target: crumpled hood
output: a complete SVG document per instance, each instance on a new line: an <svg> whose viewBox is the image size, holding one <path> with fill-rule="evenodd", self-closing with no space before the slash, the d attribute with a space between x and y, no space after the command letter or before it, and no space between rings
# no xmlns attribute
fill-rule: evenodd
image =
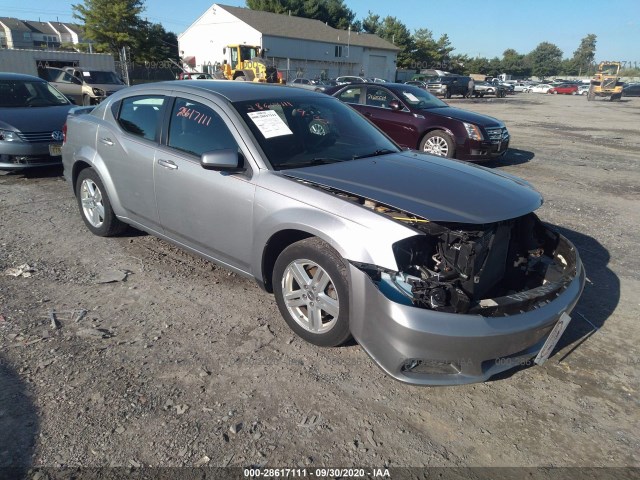
<svg viewBox="0 0 640 480"><path fill-rule="evenodd" d="M339 163L286 170L281 173L287 176L340 190L385 204L432 221L482 224L515 218L535 210L543 204L542 196L526 182L510 175L504 175L486 168L419 153L405 152Z"/></svg>
<svg viewBox="0 0 640 480"><path fill-rule="evenodd" d="M65 105L45 107L9 108L0 108L0 128L13 131L28 132L44 132L48 131L61 130L66 120L68 111L76 105Z"/></svg>

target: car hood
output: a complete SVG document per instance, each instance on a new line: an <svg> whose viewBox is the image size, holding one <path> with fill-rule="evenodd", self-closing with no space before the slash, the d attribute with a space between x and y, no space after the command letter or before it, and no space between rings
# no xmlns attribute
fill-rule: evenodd
<svg viewBox="0 0 640 480"><path fill-rule="evenodd" d="M0 108L0 128L8 130L24 132L40 132L57 130L61 130L66 120L68 111L76 105L69 105L45 107L9 108Z"/></svg>
<svg viewBox="0 0 640 480"><path fill-rule="evenodd" d="M486 168L467 164L459 161L435 157L426 154L406 152L332 164L285 170L281 173L289 177L336 189L381 203L432 221L482 224L515 218L535 210L542 205L542 196L526 182L510 175L502 175Z"/></svg>
<svg viewBox="0 0 640 480"><path fill-rule="evenodd" d="M92 88L98 88L107 91L115 92L125 88L127 87L127 85L115 84L109 84L91 83L87 83L86 85Z"/></svg>
<svg viewBox="0 0 640 480"><path fill-rule="evenodd" d="M504 123L492 117L452 107L440 107L438 108L424 109L431 115L436 115L444 117L451 118L485 127L503 127Z"/></svg>

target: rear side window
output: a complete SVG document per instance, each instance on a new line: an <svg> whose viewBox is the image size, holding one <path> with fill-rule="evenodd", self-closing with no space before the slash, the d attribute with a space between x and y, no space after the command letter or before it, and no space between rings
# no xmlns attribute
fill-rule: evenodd
<svg viewBox="0 0 640 480"><path fill-rule="evenodd" d="M118 123L126 132L152 141L156 140L158 130L160 121L162 108L167 97L162 96L136 96L126 98L121 101L121 105L118 117Z"/></svg>
<svg viewBox="0 0 640 480"><path fill-rule="evenodd" d="M232 149L237 150L238 146L232 134L221 117L209 107L200 103L180 98L177 98L172 111L169 131L168 146L198 156L204 153L224 149Z"/></svg>
<svg viewBox="0 0 640 480"><path fill-rule="evenodd" d="M366 101L366 105L383 108L389 108L389 102L395 98L390 92L385 89L377 88L368 88L367 92Z"/></svg>

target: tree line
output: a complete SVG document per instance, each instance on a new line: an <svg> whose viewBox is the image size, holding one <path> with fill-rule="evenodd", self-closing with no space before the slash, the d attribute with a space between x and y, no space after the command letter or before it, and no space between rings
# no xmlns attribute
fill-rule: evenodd
<svg viewBox="0 0 640 480"><path fill-rule="evenodd" d="M546 77L562 75L589 75L593 73L597 38L595 34L587 34L578 45L571 58L565 58L561 49L552 43L543 42L527 53L520 53L508 47L499 58L472 57L466 54L454 53L455 49L446 33L436 39L432 31L427 28L419 28L412 33L404 23L394 16L382 17L370 11L365 18L358 20L354 12L346 6L343 0L246 0L247 7L251 9L291 15L320 20L333 27L358 32L376 34L400 48L397 59L398 68L420 70L428 68L437 68L461 74L478 73L493 76L504 72L519 77ZM82 22L86 39L91 40L94 50L118 54L124 46L129 48L131 60L138 62L158 62L178 58L177 34L165 30L161 24L150 22L142 18L145 0L84 0L79 4L73 5L73 16Z"/></svg>

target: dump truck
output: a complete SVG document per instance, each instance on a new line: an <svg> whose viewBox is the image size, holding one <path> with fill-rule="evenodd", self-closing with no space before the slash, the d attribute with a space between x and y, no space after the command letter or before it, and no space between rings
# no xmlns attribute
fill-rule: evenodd
<svg viewBox="0 0 640 480"><path fill-rule="evenodd" d="M273 65L268 65L264 57L266 51L258 46L236 45L228 45L222 50L225 57L222 66L222 71L225 77L230 80L240 80L257 82L276 83L283 83L279 77L277 68Z"/></svg>
<svg viewBox="0 0 640 480"><path fill-rule="evenodd" d="M599 64L597 71L590 81L590 87L586 98L591 101L598 97L608 97L612 101L621 99L622 95L623 84L618 76L621 66L621 62L616 62L604 61Z"/></svg>

